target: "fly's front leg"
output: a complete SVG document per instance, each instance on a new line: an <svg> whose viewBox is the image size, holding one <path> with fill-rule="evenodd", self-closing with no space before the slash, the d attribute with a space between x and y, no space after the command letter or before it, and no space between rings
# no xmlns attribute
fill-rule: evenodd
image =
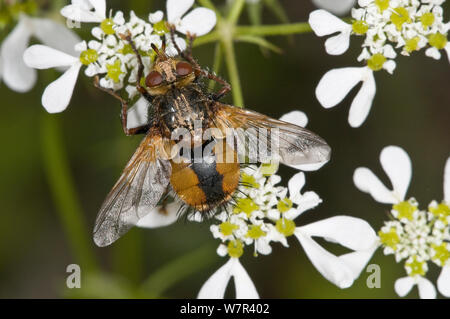
<svg viewBox="0 0 450 319"><path fill-rule="evenodd" d="M177 51L177 53L196 68L200 69L201 67L193 57L192 55L192 51L193 41L195 40L195 36L190 34L191 33L187 33L188 43L187 49L184 51L182 51L176 42L175 35L175 26L171 25L169 25L170 34L171 40L174 46Z"/></svg>
<svg viewBox="0 0 450 319"><path fill-rule="evenodd" d="M123 41L125 41L129 43L138 60L138 71L136 85L137 90L146 97L151 100L151 98L145 88L141 86L141 80L143 76L145 67L144 66L142 59L142 57L137 48L131 37L131 33L129 32L126 34L121 34L119 35Z"/></svg>
<svg viewBox="0 0 450 319"><path fill-rule="evenodd" d="M127 136L141 134L147 132L150 127L150 124L130 129L127 128L128 102L113 90L102 87L99 83L99 77L95 75L94 82L94 86L99 89L107 93L112 96L116 99L120 101L122 107L121 108L121 117L122 127L124 132Z"/></svg>
<svg viewBox="0 0 450 319"><path fill-rule="evenodd" d="M193 43L195 39L195 35L187 33L188 42L188 46L186 51L181 51L181 50L175 40L175 26L169 25L170 34L172 42L179 55L192 64L197 74L199 74L222 85L222 88L217 93L213 94L212 98L217 101L223 97L231 91L231 85L227 82L216 75L211 73L208 71L201 68L201 67L193 57L192 52Z"/></svg>
<svg viewBox="0 0 450 319"><path fill-rule="evenodd" d="M183 52L183 57L188 60L192 60L195 61L195 60L192 55L193 43L195 39L196 36L188 32L186 35L188 40L188 43L187 48L185 52Z"/></svg>
<svg viewBox="0 0 450 319"><path fill-rule="evenodd" d="M227 82L218 76L209 72L206 70L201 69L197 69L195 70L201 74L201 75L222 85L222 88L217 92L213 94L212 98L217 101L219 100L231 91L231 85Z"/></svg>

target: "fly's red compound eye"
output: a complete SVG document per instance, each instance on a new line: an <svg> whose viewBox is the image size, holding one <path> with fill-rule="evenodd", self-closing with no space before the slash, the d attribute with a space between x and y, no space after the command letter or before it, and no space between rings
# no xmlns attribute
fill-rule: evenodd
<svg viewBox="0 0 450 319"><path fill-rule="evenodd" d="M146 83L147 87L154 87L160 85L163 81L162 75L158 72L157 71L153 71L149 73L146 79Z"/></svg>
<svg viewBox="0 0 450 319"><path fill-rule="evenodd" d="M191 65L187 62L181 61L183 62L178 62L176 66L176 72L178 76L185 76L192 73L193 71L193 69Z"/></svg>

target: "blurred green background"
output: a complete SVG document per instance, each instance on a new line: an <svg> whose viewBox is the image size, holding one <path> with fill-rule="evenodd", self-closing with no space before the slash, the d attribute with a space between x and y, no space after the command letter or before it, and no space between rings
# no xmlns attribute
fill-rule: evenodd
<svg viewBox="0 0 450 319"><path fill-rule="evenodd" d="M142 137L124 137L119 120L119 104L109 96L95 89L85 76L80 77L70 106L63 114L48 115L39 102L43 90L56 74L52 71L39 71L39 84L29 94L18 94L1 85L0 137L1 141L0 174L1 217L0 224L0 298L118 297L143 297L194 298L205 280L227 260L217 256L215 250L219 242L213 239L207 223L201 224L180 221L171 226L152 230L134 229L109 248L96 248L90 236L98 209ZM356 59L360 51L358 39L352 39L351 50L342 56L334 57L325 54L324 41L312 34L293 36L293 41L280 37L270 39L284 50L284 54L264 56L257 46L237 43L236 50L246 107L276 117L296 109L304 111L310 119L308 127L326 139L333 149L331 162L318 172L307 173L306 190L315 190L324 201L319 207L302 215L296 222L301 225L338 214L345 214L366 219L377 231L387 218L388 206L376 203L370 196L357 190L352 181L353 170L359 166L368 166L389 185L378 161L379 153L385 145L396 145L403 147L413 159L413 180L407 195L416 197L424 208L433 199L442 200L443 169L450 150L450 64L445 55L439 62L426 57L423 52L397 59L398 66L393 77L382 71L376 74L377 93L371 113L361 128L353 129L347 123L348 108L357 90L336 108L326 110L320 106L314 95L315 88L322 75L333 67L360 66ZM240 259L263 298L397 298L393 288L395 279L405 276L402 265L395 263L394 258L377 251L371 262L381 265L381 289L370 289L365 285L368 274L364 272L350 289L340 290L322 277L311 264L295 238L290 238L291 247L287 249L275 244L272 255L253 258L251 249ZM85 230L85 235L76 237L90 249L80 253L93 262L84 265L70 245L52 184L63 181L65 169L72 174L77 200L71 207L72 212L81 211L84 220L65 220L71 225ZM165 0L147 1L108 1L108 6L126 12L133 8L142 18L155 9L164 9ZM281 1L291 21L306 21L314 7L309 0L295 1ZM83 282L81 289L71 290L66 288L66 266L73 263L81 265ZM213 66L214 45L206 45L195 49L194 53L202 66ZM68 165L49 170L58 154L66 157ZM278 22L269 11L264 10L264 24ZM280 172L286 182L295 170L283 167ZM434 283L439 271L431 264L430 277ZM320 242L335 253L343 251L333 245ZM241 25L248 24L247 14L242 14ZM418 297L415 289L408 297ZM220 74L227 79L226 71Z"/></svg>

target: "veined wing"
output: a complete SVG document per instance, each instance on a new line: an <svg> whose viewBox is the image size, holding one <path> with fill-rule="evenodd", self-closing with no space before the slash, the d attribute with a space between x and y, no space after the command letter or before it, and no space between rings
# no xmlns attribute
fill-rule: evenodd
<svg viewBox="0 0 450 319"><path fill-rule="evenodd" d="M320 137L306 129L296 125L279 120L274 119L256 112L219 103L216 103L213 107L215 108L214 125L220 129L226 135L230 136L230 128L237 144L237 150L240 156L244 156L252 162L265 162L272 159L278 160L287 165L297 165L325 163L330 160L331 149L327 143Z"/></svg>
<svg viewBox="0 0 450 319"><path fill-rule="evenodd" d="M171 168L170 162L160 156L164 149L165 141L158 132L150 132L143 140L133 156L126 166L121 176L105 200L101 208L97 217L93 235L95 243L101 247L109 245L123 235L156 206L166 191L168 185L170 180Z"/></svg>

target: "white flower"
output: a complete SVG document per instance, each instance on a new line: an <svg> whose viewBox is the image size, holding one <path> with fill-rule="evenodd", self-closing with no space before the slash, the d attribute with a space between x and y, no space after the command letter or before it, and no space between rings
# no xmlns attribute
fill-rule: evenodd
<svg viewBox="0 0 450 319"><path fill-rule="evenodd" d="M376 201L392 205L391 214L391 220L386 222L378 233L380 242L383 247L385 255L393 254L397 262L405 260L404 265L408 277L398 279L395 284L395 289L398 294L403 297L417 284L421 298L436 298L436 291L432 283L424 277L428 271L428 262L432 262L443 269L437 283L439 291L446 296L450 296L450 232L449 228L450 220L449 190L450 158L448 159L444 173L444 200L439 204L433 200L428 207L428 211L420 210L418 202L413 198L406 200L406 195L411 179L412 171L410 158L404 150L396 146L388 146L383 149L380 155L380 161L383 168L392 183L392 190L388 189L368 168L362 167L356 169L353 177L355 185L362 191L371 194Z"/></svg>
<svg viewBox="0 0 450 319"><path fill-rule="evenodd" d="M331 108L339 104L356 85L362 80L363 84L358 93L355 97L351 105L348 118L349 124L353 127L360 127L369 114L376 91L376 86L373 71L368 67L350 67L348 68L334 69L327 72L320 81L316 89L316 97L323 107L327 108Z"/></svg>
<svg viewBox="0 0 450 319"><path fill-rule="evenodd" d="M445 296L450 298L450 265L448 265L443 267L437 281L437 286L440 293Z"/></svg>
<svg viewBox="0 0 450 319"><path fill-rule="evenodd" d="M405 200L406 194L411 180L412 172L412 168L411 161L407 153L401 148L397 146L388 146L383 149L380 155L380 162L383 169L390 179L393 189L389 190L375 175L370 169L363 167L357 168L354 173L353 178L356 187L363 192L369 193L377 202L391 204L399 203Z"/></svg>
<svg viewBox="0 0 450 319"><path fill-rule="evenodd" d="M310 14L309 19L309 23L316 35L320 37L337 33L339 34L329 38L325 43L326 52L331 55L338 55L342 54L348 50L350 41L350 37L352 30L352 26L344 22L340 19L336 17L328 12L324 10L315 10Z"/></svg>
<svg viewBox="0 0 450 319"><path fill-rule="evenodd" d="M79 58L65 53L61 51L42 45L33 45L25 51L23 58L27 66L37 69L45 69L57 67L67 67L68 69L56 80L46 87L42 97L42 103L45 109L50 113L56 113L64 111L67 107L71 99L78 75L81 68L82 64ZM87 48L86 42L83 42L77 46L81 51Z"/></svg>
<svg viewBox="0 0 450 319"><path fill-rule="evenodd" d="M294 220L305 211L315 207L322 201L316 193L311 191L300 193L305 183L305 176L303 172L298 173L289 180L288 188L276 185L282 180L272 168L271 164L263 164L259 168L252 166L246 167L241 174L242 183L232 208L216 216L220 223L210 227L214 237L222 241L217 251L220 256L228 255L232 258L239 258L244 252L245 246L254 245L254 256L258 253L266 255L272 252L271 244L277 242L288 248L287 238L293 235L298 239L312 263L325 278L341 288L348 288L358 276L378 246L378 239L372 228L363 220L347 216L338 216L320 221L304 226L297 226ZM353 252L340 256L336 256L326 250L315 241L312 237L320 237L353 250ZM298 112L288 114L283 118L303 118L302 123L306 124L306 117Z"/></svg>
<svg viewBox="0 0 450 319"><path fill-rule="evenodd" d="M408 276L401 278L397 279L395 283L395 290L397 294L401 297L405 296L410 292L414 285L417 285L419 290L419 295L421 299L436 299L436 290L433 284L427 279L421 276L416 276L414 277Z"/></svg>
<svg viewBox="0 0 450 319"><path fill-rule="evenodd" d="M202 286L198 295L198 299L223 299L225 294L226 288L232 276L234 279L236 299L258 299L259 296L255 287L251 279L246 271L240 263L238 258L230 258L227 263L217 270Z"/></svg>
<svg viewBox="0 0 450 319"><path fill-rule="evenodd" d="M106 0L72 0L72 4L68 5L61 9L61 15L65 17L74 21L90 23L98 22L99 23L106 19Z"/></svg>
<svg viewBox="0 0 450 319"><path fill-rule="evenodd" d="M295 234L310 260L319 272L328 280L340 288L346 288L350 287L360 274L378 246L378 241L375 233L368 223L361 219L348 216L336 216L304 226L296 228ZM339 244L352 250L353 252L338 256L332 254L319 245L312 237L321 237L328 241Z"/></svg>
<svg viewBox="0 0 450 319"><path fill-rule="evenodd" d="M37 75L36 71L26 66L23 60L23 54L31 38L36 37L40 42L58 49L69 54L74 54L73 46L80 41L77 35L60 24L48 19L32 18L22 14L19 19L18 23L11 33L4 39L0 49L0 53L3 69L2 67L3 80L8 87L13 90L19 92L27 92L36 84Z"/></svg>
<svg viewBox="0 0 450 319"><path fill-rule="evenodd" d="M440 50L446 50L450 62L450 43L447 38L450 27L450 23L444 23L442 2L418 1L405 1L401 0L389 1L362 0L358 1L359 8L352 8L353 23L348 24L324 10L316 10L310 14L309 22L316 35L321 36L337 34L329 38L325 43L326 50L329 54L336 55L344 53L349 47L350 35L360 36L364 37L362 51L357 60L365 63L367 67L334 69L324 75L316 90L316 94L319 101L325 108L330 108L341 102L351 89L362 80L363 86L352 103L349 118L349 122L352 127L359 127L365 120L370 110L375 95L376 89L373 72L383 70L383 69L392 75L396 67L395 59L399 53L408 56L414 52L424 49L426 54L436 59L441 57ZM341 2L336 0L335 4Z"/></svg>
<svg viewBox="0 0 450 319"><path fill-rule="evenodd" d="M136 226L143 228L155 228L167 226L173 223L178 219L178 215L180 204L176 201L163 206L159 206L150 211L147 215L139 220Z"/></svg>
<svg viewBox="0 0 450 319"><path fill-rule="evenodd" d="M356 1L357 0L312 0L313 3L318 7L329 11L336 14L341 15L345 14L355 5Z"/></svg>
<svg viewBox="0 0 450 319"><path fill-rule="evenodd" d="M308 191L302 194L301 191L305 184L305 175L302 171L292 176L288 183L288 190L289 196L281 200L286 202L287 207L292 205L293 206L283 213L283 217L288 219L293 220L302 214L302 213L315 207L322 203L322 199L318 195L318 194L312 191ZM269 212L269 218L276 220L280 219L280 211L277 209L273 209L275 210ZM294 208L293 203L298 207Z"/></svg>
<svg viewBox="0 0 450 319"><path fill-rule="evenodd" d="M212 30L216 23L216 16L215 12L209 9L201 7L196 8L183 17L183 15L194 5L194 0L167 0L167 10L168 22L176 27L176 30L185 34L189 33L193 35L200 36L204 35Z"/></svg>
<svg viewBox="0 0 450 319"><path fill-rule="evenodd" d="M426 56L430 57L436 60L438 60L442 57L441 56L440 50L434 47L429 47L425 52ZM450 42L449 42L445 45L444 49L446 52L450 63Z"/></svg>
<svg viewBox="0 0 450 319"><path fill-rule="evenodd" d="M440 293L446 297L450 297L450 259L442 266L442 270L438 278L437 282L437 286ZM444 196L442 205L447 205L447 210L450 205L450 158L448 158L445 165L444 174ZM450 215L445 217L450 220ZM449 215L450 214L450 210L448 210ZM450 238L447 238L449 242ZM448 228L448 223L447 224L447 230Z"/></svg>

